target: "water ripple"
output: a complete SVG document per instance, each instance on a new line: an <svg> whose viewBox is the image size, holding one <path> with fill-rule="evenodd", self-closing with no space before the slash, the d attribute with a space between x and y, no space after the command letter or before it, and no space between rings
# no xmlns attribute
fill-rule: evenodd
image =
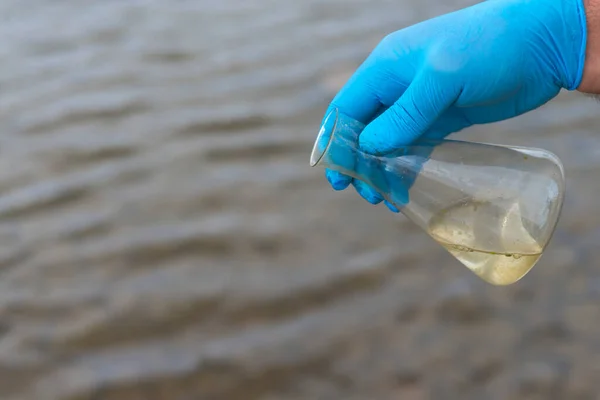
<svg viewBox="0 0 600 400"><path fill-rule="evenodd" d="M459 135L476 140L543 147L556 152L565 162L569 190L560 226L544 260L517 286L494 291L480 282L402 216L391 216L383 206L371 207L353 193L331 191L321 171L307 166L310 149L326 104L373 47L386 33L427 17L473 3L469 0L405 2L394 0L268 0L228 1L106 0L99 2L8 0L0 2L0 61L0 118L4 123L0 142L0 360L0 398L9 400L152 399L271 400L402 398L548 398L547 388L560 388L560 398L592 398L600 390L589 358L600 345L597 318L599 272L596 267L598 169L597 103L568 92L539 110L511 121L475 128Z"/></svg>

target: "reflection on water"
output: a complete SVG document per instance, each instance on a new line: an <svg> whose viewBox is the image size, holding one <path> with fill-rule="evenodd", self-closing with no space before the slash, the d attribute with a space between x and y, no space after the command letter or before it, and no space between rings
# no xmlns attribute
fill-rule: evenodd
<svg viewBox="0 0 600 400"><path fill-rule="evenodd" d="M402 217L391 217L384 207L370 207L351 192L332 192L319 171L308 168L308 157L325 105L353 68L385 33L430 16L468 4L464 1L261 0L245 1L77 1L5 0L0 3L0 94L0 239L0 394L3 399L45 400L106 399L413 399L552 398L588 399L598 393L596 353L599 346L600 265L594 249L600 237L600 221L595 195L600 194L600 137L597 133L597 103L568 93L542 109L518 119L465 132L461 137L545 147L564 158L569 188L563 218L551 246L536 268L515 287L493 288L480 281Z"/></svg>

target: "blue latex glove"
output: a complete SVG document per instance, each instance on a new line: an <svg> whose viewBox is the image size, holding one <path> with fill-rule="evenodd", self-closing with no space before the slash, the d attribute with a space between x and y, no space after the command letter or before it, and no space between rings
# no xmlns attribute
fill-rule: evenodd
<svg viewBox="0 0 600 400"><path fill-rule="evenodd" d="M581 82L586 48L586 21L583 0L489 0L473 6L428 20L390 34L379 44L332 101L326 115L334 108L367 125L358 138L361 149L373 154L385 155L420 138L441 138L475 124L489 123L508 119L538 108L556 96L561 89L575 90ZM342 190L352 184L363 198L373 204L378 204L383 200L382 196L366 184L334 171L327 170L326 177L335 190ZM392 211L398 211L393 205L387 204Z"/></svg>

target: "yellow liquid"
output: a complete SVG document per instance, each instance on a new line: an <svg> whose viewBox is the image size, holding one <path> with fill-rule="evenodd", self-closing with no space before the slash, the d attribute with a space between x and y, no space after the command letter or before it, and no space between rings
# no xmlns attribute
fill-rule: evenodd
<svg viewBox="0 0 600 400"><path fill-rule="evenodd" d="M499 207L490 203L482 202L471 202L453 206L438 213L430 220L429 233L432 237L468 268L485 281L495 285L506 285L514 283L526 275L540 258L543 250L542 246L533 238L523 224L518 203L514 203Z"/></svg>

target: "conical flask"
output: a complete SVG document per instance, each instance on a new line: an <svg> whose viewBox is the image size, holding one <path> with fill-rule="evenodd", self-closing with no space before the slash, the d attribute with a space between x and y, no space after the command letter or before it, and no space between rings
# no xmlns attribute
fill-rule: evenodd
<svg viewBox="0 0 600 400"><path fill-rule="evenodd" d="M420 140L391 154L376 157L360 150L357 139L365 125L334 109L325 119L316 140L311 156L310 164L338 171L366 183L375 189L389 202L395 205L401 213L418 225L457 259L480 278L493 285L508 285L516 282L528 273L538 261L551 238L561 213L565 190L565 182L563 166L557 156L543 149L507 146L451 140Z"/></svg>

